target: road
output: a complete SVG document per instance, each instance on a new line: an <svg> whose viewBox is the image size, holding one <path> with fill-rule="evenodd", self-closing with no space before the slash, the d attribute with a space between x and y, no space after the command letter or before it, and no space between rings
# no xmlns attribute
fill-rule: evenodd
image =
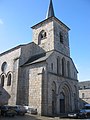
<svg viewBox="0 0 90 120"><path fill-rule="evenodd" d="M58 117L52 118L54 117L43 117L35 115L24 115L26 116L22 116L8 117L0 117L0 120L76 120L74 119L65 119L67 118L63 119L62 119ZM88 120L90 120L90 119L83 119L83 120ZM82 120L81 118L77 120Z"/></svg>

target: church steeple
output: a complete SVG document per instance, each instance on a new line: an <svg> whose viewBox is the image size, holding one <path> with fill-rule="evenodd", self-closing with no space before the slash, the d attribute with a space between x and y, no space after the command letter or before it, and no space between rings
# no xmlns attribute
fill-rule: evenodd
<svg viewBox="0 0 90 120"><path fill-rule="evenodd" d="M52 0L50 0L49 8L47 12L46 19L50 17L51 17L55 16L53 6Z"/></svg>
<svg viewBox="0 0 90 120"><path fill-rule="evenodd" d="M47 51L45 52L51 51L53 50L58 51L63 54L67 56L70 56L69 41L68 31L70 30L66 25L57 18L55 16L53 7L53 3L52 1L54 0L49 0L50 3L49 6L47 13L47 19L45 19L42 21L33 26L32 25L33 33L33 42L35 43L43 49L41 50Z"/></svg>

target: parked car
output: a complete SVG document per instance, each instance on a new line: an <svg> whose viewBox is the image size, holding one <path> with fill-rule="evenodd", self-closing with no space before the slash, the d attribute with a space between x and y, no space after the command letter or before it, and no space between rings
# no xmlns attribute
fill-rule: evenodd
<svg viewBox="0 0 90 120"><path fill-rule="evenodd" d="M87 116L90 117L90 104L86 104L83 109L87 112Z"/></svg>
<svg viewBox="0 0 90 120"><path fill-rule="evenodd" d="M27 112L31 114L37 115L37 109L32 108L28 108L28 111Z"/></svg>
<svg viewBox="0 0 90 120"><path fill-rule="evenodd" d="M32 108L29 106L24 106L27 111L27 113L36 115L37 113L37 109L33 108Z"/></svg>
<svg viewBox="0 0 90 120"><path fill-rule="evenodd" d="M1 114L3 116L15 116L16 115L16 111L14 110L12 106L0 106Z"/></svg>
<svg viewBox="0 0 90 120"><path fill-rule="evenodd" d="M87 118L87 111L86 113L85 109L81 109L78 113L77 116L78 114L78 118Z"/></svg>
<svg viewBox="0 0 90 120"><path fill-rule="evenodd" d="M26 108L20 105L16 105L15 107L14 105L14 110L16 111L17 115L25 115L26 112L27 114L27 110L25 109Z"/></svg>
<svg viewBox="0 0 90 120"><path fill-rule="evenodd" d="M67 116L67 117L72 118L77 118L77 113L69 113Z"/></svg>
<svg viewBox="0 0 90 120"><path fill-rule="evenodd" d="M70 118L87 118L87 112L84 110L79 110L78 112L74 113L69 113L68 116Z"/></svg>

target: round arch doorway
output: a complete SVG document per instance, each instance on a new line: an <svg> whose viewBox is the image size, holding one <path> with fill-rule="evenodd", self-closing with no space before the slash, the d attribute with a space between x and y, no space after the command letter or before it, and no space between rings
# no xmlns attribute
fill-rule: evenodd
<svg viewBox="0 0 90 120"><path fill-rule="evenodd" d="M60 113L64 113L71 112L72 107L71 109L72 104L71 106L72 102L71 104L71 93L70 86L65 83L61 85L59 89L59 93L60 97L59 98L59 105Z"/></svg>

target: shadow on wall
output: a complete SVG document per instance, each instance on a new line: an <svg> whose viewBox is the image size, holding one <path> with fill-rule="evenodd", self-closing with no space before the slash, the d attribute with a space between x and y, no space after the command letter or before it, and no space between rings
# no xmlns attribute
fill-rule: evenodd
<svg viewBox="0 0 90 120"><path fill-rule="evenodd" d="M0 86L0 105L7 105L8 103L8 101L10 98L11 97L8 93L4 88Z"/></svg>

